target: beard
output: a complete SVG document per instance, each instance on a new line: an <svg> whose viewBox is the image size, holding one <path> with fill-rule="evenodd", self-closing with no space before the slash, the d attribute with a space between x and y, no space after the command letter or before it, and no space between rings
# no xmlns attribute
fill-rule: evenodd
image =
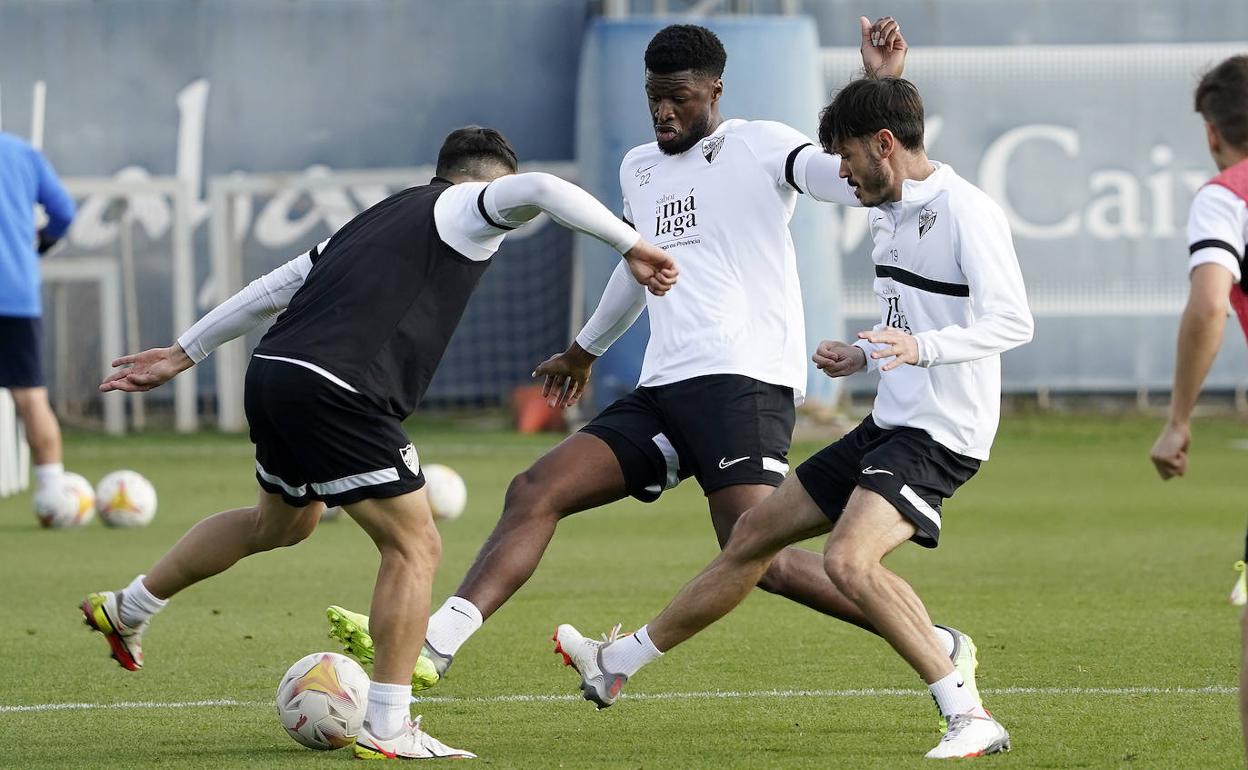
<svg viewBox="0 0 1248 770"><path fill-rule="evenodd" d="M701 116L689 125L687 129L668 142L657 141L658 148L665 155L672 156L681 154L687 151L711 133L710 113Z"/></svg>
<svg viewBox="0 0 1248 770"><path fill-rule="evenodd" d="M887 192L890 186L891 176L883 160L873 157L870 171L858 180L859 200L865 207L875 207L887 201Z"/></svg>

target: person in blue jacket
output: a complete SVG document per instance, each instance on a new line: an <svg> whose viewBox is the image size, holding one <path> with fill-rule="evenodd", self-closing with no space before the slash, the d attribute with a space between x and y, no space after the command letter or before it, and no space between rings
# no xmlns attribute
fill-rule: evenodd
<svg viewBox="0 0 1248 770"><path fill-rule="evenodd" d="M13 397L32 452L36 480L35 509L50 495L60 494L63 470L60 427L49 403L41 362L42 337L39 256L44 254L67 232L75 212L75 204L44 155L14 134L0 133L0 388L7 388ZM48 223L36 233L34 206L38 202L47 213Z"/></svg>

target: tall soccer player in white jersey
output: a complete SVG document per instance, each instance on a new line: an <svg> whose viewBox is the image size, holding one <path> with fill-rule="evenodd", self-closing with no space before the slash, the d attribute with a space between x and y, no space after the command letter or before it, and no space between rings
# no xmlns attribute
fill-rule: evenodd
<svg viewBox="0 0 1248 770"><path fill-rule="evenodd" d="M382 557L373 600L377 652L364 722L353 751L361 759L463 758L475 755L440 743L410 719L411 673L419 657L429 612L431 584L442 546L430 512L416 450L400 423L416 408L474 289L506 234L544 211L569 228L595 236L623 254L633 277L661 295L676 281L673 258L642 239L582 189L544 173L516 174L516 153L498 131L473 126L451 132L438 154L437 176L429 183L394 194L355 217L326 241L257 280L202 318L172 345L120 358L100 390L147 391L202 360L217 346L278 315L251 357L245 384L245 407L256 453L255 474L261 489L255 506L221 512L198 523L146 573L121 590L91 593L81 606L88 625L106 637L117 662L130 671L143 667L141 640L151 619L175 594L253 554L297 543L312 533L326 505L342 505L374 541Z"/></svg>
<svg viewBox="0 0 1248 770"><path fill-rule="evenodd" d="M881 379L873 411L858 427L799 466L776 491L741 517L721 554L650 623L632 635L603 643L585 638L570 625L558 626L555 647L581 675L583 695L601 708L612 705L624 683L644 665L730 612L787 546L829 531L821 564L827 576L927 683L949 726L941 742L926 755L931 758L976 756L1009 749L1009 734L982 706L977 692L951 663L915 590L881 563L884 557L908 540L934 549L941 533L942 502L974 475L987 456L998 425L1000 398L1000 353L1029 341L1034 327L1008 225L1000 206L945 165L928 160L923 147L923 105L917 89L906 80L856 80L840 91L821 117L819 136L824 152L838 154L841 171L863 204L871 207L871 227L880 323L854 343L822 341L812 358L829 377L844 377L863 369L880 370Z"/></svg>
<svg viewBox="0 0 1248 770"><path fill-rule="evenodd" d="M628 497L651 501L689 475L696 478L707 498L712 526L722 544L743 512L766 498L785 477L796 402L804 395L807 356L796 257L788 225L800 192L824 201L861 205L840 173L838 160L814 147L806 136L782 123L722 118L718 108L727 53L712 31L696 25L674 25L657 32L645 52L645 86L657 140L627 152L620 169L625 219L681 261L681 289L653 303L619 270L611 277L598 308L570 348L537 367L559 405L580 397L594 361L649 306L651 332L639 386L512 480L500 520L458 589L431 618L424 654L412 681L418 688L434 685L466 640L532 576L562 517ZM757 580L760 588L878 633L877 625L826 576L817 553L786 548ZM901 73L907 48L895 20L886 17L873 24L860 18L862 61L869 76ZM372 656L367 617L331 606L331 631L350 653L366 661ZM929 629L973 687L976 651L970 637L944 626Z"/></svg>
<svg viewBox="0 0 1248 770"><path fill-rule="evenodd" d="M1151 451L1151 460L1163 480L1186 474L1191 433L1191 417L1199 392L1221 345L1229 302L1248 336L1248 273L1243 262L1248 255L1248 55L1228 58L1203 76L1195 92L1195 110L1204 118L1208 149L1220 173L1198 191L1192 202L1188 222L1190 289L1178 334L1174 380L1169 418ZM1241 716L1244 738L1248 738L1248 666L1241 665ZM1241 607L1248 599L1245 587L1244 560L1236 564L1240 573L1230 597L1232 603ZM1248 641L1248 612L1242 618L1244 639ZM1248 537L1244 559L1248 562ZM1248 646L1243 661L1248 664Z"/></svg>

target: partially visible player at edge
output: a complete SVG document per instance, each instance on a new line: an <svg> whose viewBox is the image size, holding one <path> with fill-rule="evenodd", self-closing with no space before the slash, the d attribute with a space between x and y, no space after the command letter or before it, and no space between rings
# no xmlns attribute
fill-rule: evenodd
<svg viewBox="0 0 1248 770"><path fill-rule="evenodd" d="M75 215L75 204L44 155L38 149L15 135L0 132L0 387L10 390L33 457L36 486L33 503L37 514L57 504L64 494L63 485L62 440L59 424L49 402L42 364L42 316L39 260L66 234ZM48 217L47 224L36 233L34 205L41 204Z"/></svg>
<svg viewBox="0 0 1248 770"><path fill-rule="evenodd" d="M870 213L880 323L851 343L822 341L812 359L830 377L844 377L866 368L882 374L873 410L856 428L803 463L781 486L740 518L721 554L649 624L626 638L591 641L567 624L556 629L556 650L582 675L581 692L601 708L613 704L623 684L647 663L732 611L786 546L829 531L821 564L827 576L926 683L949 727L927 758L969 757L1009 750L1009 733L988 712L935 637L927 611L911 586L881 563L886 556L908 540L935 549L942 529L942 502L968 481L987 458L998 426L1000 406L1000 353L1030 341L1034 326L1008 224L1000 206L946 165L929 160L924 149L924 111L918 91L908 80L856 80L841 90L820 117L819 138L824 152L839 155L841 172Z"/></svg>
<svg viewBox="0 0 1248 770"><path fill-rule="evenodd" d="M431 618L424 653L412 682L419 688L435 685L465 641L532 576L561 518L631 496L648 502L692 474L707 496L712 525L722 545L741 513L771 494L787 473L795 403L803 397L807 371L803 313L795 253L788 225L800 192L822 201L861 205L839 172L839 160L818 150L805 135L779 122L724 119L718 110L727 53L713 31L694 25L672 25L655 34L645 53L645 85L656 141L628 151L619 169L626 219L682 261L681 291L649 306L651 333L638 386L515 478L507 492L502 516L458 589ZM648 304L618 268L594 313L569 349L536 368L553 403L566 406L581 397L594 360L622 335ZM876 625L826 577L816 553L786 548L759 579L760 588L877 633ZM867 76L901 75L907 48L895 19L860 19L861 51ZM367 662L372 657L367 617L331 606L331 631L350 653ZM968 635L940 625L928 631L974 688L975 648Z"/></svg>
<svg viewBox="0 0 1248 770"><path fill-rule="evenodd" d="M425 635L432 581L442 543L433 522L415 449L400 424L416 408L475 287L507 233L545 211L565 226L595 236L623 254L632 277L663 295L676 281L676 264L581 189L545 173L518 173L515 151L498 131L473 126L451 132L438 154L437 176L428 184L398 192L355 217L329 239L256 281L202 318L173 345L119 358L100 390L144 391L158 386L207 356L211 350L281 312L255 350L245 377L245 407L256 454L255 471L261 490L255 506L222 512L202 520L149 570L120 591L91 593L81 606L89 625L105 635L119 664L133 671L143 666L141 638L151 618L173 595L253 554L296 543L311 535L325 506L342 505L372 539L382 555L372 603L377 652L364 723L353 752L363 759L473 757L432 738L410 719L410 677Z"/></svg>
<svg viewBox="0 0 1248 770"><path fill-rule="evenodd" d="M1151 451L1151 459L1163 480L1186 474L1191 436L1190 418L1200 390L1221 345L1229 300L1248 336L1248 274L1243 267L1248 245L1248 56L1242 55L1227 59L1203 76L1194 94L1195 110L1203 117L1209 151L1220 173L1198 191L1192 202L1188 222L1190 288L1178 335L1174 381L1169 417ZM1240 607L1248 601L1244 570L1248 555L1248 539L1246 535L1244 560L1235 565L1240 572L1229 599ZM1241 666L1241 714L1244 736L1248 739L1248 666ZM1248 640L1248 613L1242 619L1244 636ZM1248 650L1245 646L1244 663L1248 663Z"/></svg>

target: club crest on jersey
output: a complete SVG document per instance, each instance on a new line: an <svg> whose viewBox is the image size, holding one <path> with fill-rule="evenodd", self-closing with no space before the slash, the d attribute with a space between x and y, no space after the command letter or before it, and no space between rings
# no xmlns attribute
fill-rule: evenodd
<svg viewBox="0 0 1248 770"><path fill-rule="evenodd" d="M417 452L413 444L410 443L399 450L401 457L406 465L413 474L417 474L420 472L419 467L419 461Z"/></svg>
<svg viewBox="0 0 1248 770"><path fill-rule="evenodd" d="M702 143L702 153L708 164L714 161L723 146L724 140L724 136L717 136L704 139Z"/></svg>
<svg viewBox="0 0 1248 770"><path fill-rule="evenodd" d="M937 219L937 212L925 207L921 211L919 217L919 236L920 240L931 228Z"/></svg>

